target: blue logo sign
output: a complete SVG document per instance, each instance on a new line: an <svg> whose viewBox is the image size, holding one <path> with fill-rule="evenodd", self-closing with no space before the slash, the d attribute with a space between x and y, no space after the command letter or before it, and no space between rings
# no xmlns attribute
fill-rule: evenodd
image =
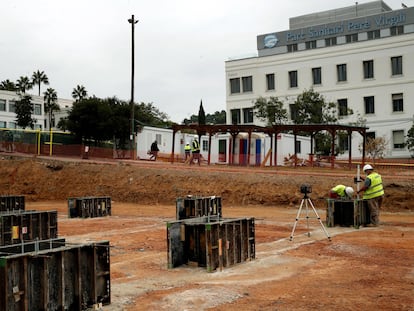
<svg viewBox="0 0 414 311"><path fill-rule="evenodd" d="M272 34L265 36L264 41L264 46L268 48L272 48L276 46L279 41L276 35L275 34Z"/></svg>

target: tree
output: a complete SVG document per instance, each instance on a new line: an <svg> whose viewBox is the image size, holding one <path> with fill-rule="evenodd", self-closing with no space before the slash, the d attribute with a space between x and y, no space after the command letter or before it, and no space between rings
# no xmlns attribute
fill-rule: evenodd
<svg viewBox="0 0 414 311"><path fill-rule="evenodd" d="M0 84L0 90L13 91L17 91L17 88L14 82L13 82L8 79L3 81Z"/></svg>
<svg viewBox="0 0 414 311"><path fill-rule="evenodd" d="M206 117L202 102L202 100L201 99L200 103L198 115L198 124L201 125L205 125L206 123ZM206 134L205 131L200 131L198 132L199 140L200 142L201 136Z"/></svg>
<svg viewBox="0 0 414 311"><path fill-rule="evenodd" d="M32 98L30 95L20 95L20 100L16 101L15 109L16 117L16 122L18 126L23 128L30 127L32 130L34 127L35 122L36 124L36 119L32 118L33 108L33 103L31 102Z"/></svg>
<svg viewBox="0 0 414 311"><path fill-rule="evenodd" d="M268 101L265 97L259 97L254 103L254 109L256 117L263 121L265 121L267 126L269 126L277 124L281 124L288 119L287 110L283 107L283 103L276 97L270 97Z"/></svg>
<svg viewBox="0 0 414 311"><path fill-rule="evenodd" d="M60 109L59 105L57 103L58 98L57 95L56 91L52 88L48 88L44 93L44 101L45 113L48 113L49 119L49 130L51 130L52 126L52 122L53 112L55 111L59 111Z"/></svg>
<svg viewBox="0 0 414 311"><path fill-rule="evenodd" d="M38 95L40 96L41 83L42 84L49 85L49 81L47 75L42 71L37 70L37 71L32 74L32 84L34 85L38 85Z"/></svg>
<svg viewBox="0 0 414 311"><path fill-rule="evenodd" d="M326 102L323 96L311 88L311 89L305 91L298 96L291 108L291 118L295 124L324 124L337 122L337 105L332 102ZM317 132L311 133L311 149L313 149L313 139L315 142L315 151L320 154L333 156L331 147L332 141L332 136L325 132ZM335 149L335 154L343 152L336 146ZM306 133L302 134L306 136Z"/></svg>
<svg viewBox="0 0 414 311"><path fill-rule="evenodd" d="M16 85L17 91L23 93L23 94L27 92L25 91L32 89L33 87L33 85L29 78L26 76L22 76L17 80Z"/></svg>
<svg viewBox="0 0 414 311"><path fill-rule="evenodd" d="M84 86L82 85L77 85L76 88L73 89L72 94L72 98L76 100L74 101L77 102L82 101L82 100L87 98L88 94Z"/></svg>
<svg viewBox="0 0 414 311"><path fill-rule="evenodd" d="M374 164L376 159L383 158L385 155L388 143L385 137L381 137L375 138L368 137L366 140L365 145L365 151L368 156L373 159ZM362 144L360 144L359 147L360 152L362 152Z"/></svg>
<svg viewBox="0 0 414 311"><path fill-rule="evenodd" d="M326 102L324 97L320 93L316 92L312 88L305 91L297 97L293 105L293 114L292 119L295 124L321 124L328 123L337 122L337 105L332 102Z"/></svg>
<svg viewBox="0 0 414 311"><path fill-rule="evenodd" d="M206 120L206 124L226 124L226 111L224 110L220 111L217 111L213 114L207 114L205 118ZM185 118L182 122L182 124L186 124L186 125L194 123L198 123L198 115L192 115L191 114L190 119Z"/></svg>
<svg viewBox="0 0 414 311"><path fill-rule="evenodd" d="M414 149L414 123L413 125L409 130L407 134L406 143L406 145L408 149L412 154L413 157L414 153L413 155Z"/></svg>

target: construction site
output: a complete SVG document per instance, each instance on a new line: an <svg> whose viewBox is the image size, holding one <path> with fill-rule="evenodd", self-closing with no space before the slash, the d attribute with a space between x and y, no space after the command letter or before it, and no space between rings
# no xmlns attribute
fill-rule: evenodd
<svg viewBox="0 0 414 311"><path fill-rule="evenodd" d="M0 280L4 283L0 303L9 310L313 310L338 308L348 310L413 310L414 272L414 171L408 167L376 166L383 179L385 195L378 228L370 226L365 205L360 199L337 202L327 199L328 190L339 183L354 187L355 168L301 167L279 167L189 166L177 163L36 157L26 157L7 154L0 161L0 183L4 200L13 198L24 211L2 211L1 219L13 218L8 230L3 230L2 250ZM26 224L40 224L38 229Z"/></svg>

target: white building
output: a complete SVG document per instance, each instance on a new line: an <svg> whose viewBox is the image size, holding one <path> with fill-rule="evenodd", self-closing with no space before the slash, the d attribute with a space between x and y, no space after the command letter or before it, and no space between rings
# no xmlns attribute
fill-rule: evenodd
<svg viewBox="0 0 414 311"><path fill-rule="evenodd" d="M16 92L0 90L0 128L7 128L14 129L18 128L16 123L15 102L21 99L19 97ZM32 116L36 121L34 128L44 130L49 128L49 116L45 113L44 104L44 100L43 96L39 96L30 94L26 94L32 97L33 108L33 112ZM68 111L72 105L73 101L65 99L58 99L57 103L60 107L60 111L56 111L53 113L52 124L52 128L55 129L60 119L68 115Z"/></svg>
<svg viewBox="0 0 414 311"><path fill-rule="evenodd" d="M294 99L305 90L313 89L324 97L327 101L337 103L338 119L341 124L351 124L361 118L366 120L367 137L385 137L388 143L387 158L411 157L404 144L406 136L414 121L414 105L412 101L414 97L414 7L393 10L381 0L373 2L337 9L290 18L290 29L258 35L257 40L258 56L249 58L230 60L225 62L226 80L226 108L228 124L246 124L265 125L254 116L253 108L255 100L261 96L267 98L271 96L276 97L283 101L290 114ZM352 157L361 157L359 149L362 139L357 133L352 136ZM348 149L347 141L340 141L341 145Z"/></svg>

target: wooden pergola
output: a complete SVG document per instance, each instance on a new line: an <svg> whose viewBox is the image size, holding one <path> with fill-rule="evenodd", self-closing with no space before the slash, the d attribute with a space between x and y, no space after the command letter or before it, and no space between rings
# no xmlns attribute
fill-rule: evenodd
<svg viewBox="0 0 414 311"><path fill-rule="evenodd" d="M234 143L236 138L239 133L248 133L248 147L251 143L251 138L253 133L262 133L271 136L270 159L270 166L277 166L277 135L283 133L293 133L294 137L294 154L296 159L297 151L296 146L297 136L303 133L308 133L311 137L311 144L309 154L313 154L313 138L318 132L327 131L331 136L331 154L335 155L335 140L339 132L346 132L349 140L349 149L348 164L351 168L352 160L351 156L352 152L352 132L358 132L363 137L362 152L362 163L365 164L365 151L366 133L367 127L336 124L304 124L298 125L294 124L284 125L274 125L270 127L264 127L253 125L201 125L193 124L189 125L172 125L173 137L171 157L171 162L174 162L175 133L184 130L190 130L197 133L197 135L208 135L208 156L207 163L210 164L211 154L211 137L218 133L229 133L232 137L229 164L233 164L234 160ZM250 163L250 148L248 148L247 159L247 163ZM333 169L335 157L331 157L331 166ZM298 164L295 161L295 166Z"/></svg>

